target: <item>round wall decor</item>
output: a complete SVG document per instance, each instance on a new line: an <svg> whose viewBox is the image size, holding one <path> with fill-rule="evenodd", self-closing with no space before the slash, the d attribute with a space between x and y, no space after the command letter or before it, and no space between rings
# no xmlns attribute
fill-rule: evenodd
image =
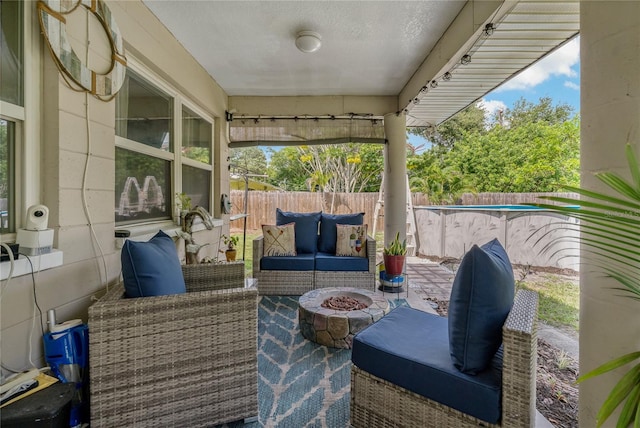
<svg viewBox="0 0 640 428"><path fill-rule="evenodd" d="M56 64L66 80L69 79L84 90L101 99L108 100L115 96L124 82L126 67L126 59L124 55L123 42L119 29L109 9L102 0L80 0L76 2L68 0L64 1L56 0L39 0L37 5L40 26ZM111 65L105 74L95 72L87 67L74 51L67 38L65 16L75 11L81 5L97 18L106 33L111 49Z"/></svg>

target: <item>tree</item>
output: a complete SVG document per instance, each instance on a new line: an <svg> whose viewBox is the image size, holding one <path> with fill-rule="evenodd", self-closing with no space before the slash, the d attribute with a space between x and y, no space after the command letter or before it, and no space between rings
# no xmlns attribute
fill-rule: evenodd
<svg viewBox="0 0 640 428"><path fill-rule="evenodd" d="M306 184L308 176L299 159L298 151L296 147L286 147L277 151L270 148L268 150L270 154L270 162L267 169L268 181L272 184L288 191L303 191L307 189Z"/></svg>
<svg viewBox="0 0 640 428"><path fill-rule="evenodd" d="M514 108L503 113L502 120L493 122L492 126L479 128L477 118L474 123L473 109L466 112L467 117L458 121L452 120L451 127L440 136L447 135L447 143L437 144L422 154L408 159L408 167L410 171L412 190L427 193L433 202L439 203L455 201L460 193L469 191L488 192L548 192L557 191L564 185L577 185L579 181L579 117L571 118L572 108L564 103L554 106L549 98L542 98L537 105L521 99L515 104Z"/></svg>
<svg viewBox="0 0 640 428"><path fill-rule="evenodd" d="M266 174L267 168L267 163L266 156L263 150L258 147L248 147L244 148L235 148L230 150L230 163L233 170L255 174Z"/></svg>
<svg viewBox="0 0 640 428"><path fill-rule="evenodd" d="M485 110L480 108L476 102L441 124L434 128L430 127L418 128L408 128L408 132L414 135L419 135L435 144L451 147L465 135L474 134L481 134L486 132Z"/></svg>

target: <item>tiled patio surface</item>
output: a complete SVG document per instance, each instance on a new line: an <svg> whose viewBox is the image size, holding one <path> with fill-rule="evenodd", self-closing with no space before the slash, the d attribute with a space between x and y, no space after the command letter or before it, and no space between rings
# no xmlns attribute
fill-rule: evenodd
<svg viewBox="0 0 640 428"><path fill-rule="evenodd" d="M416 257L407 257L407 274L411 290L424 299L428 297L440 300L449 300L452 284L455 274L449 269L434 262Z"/></svg>

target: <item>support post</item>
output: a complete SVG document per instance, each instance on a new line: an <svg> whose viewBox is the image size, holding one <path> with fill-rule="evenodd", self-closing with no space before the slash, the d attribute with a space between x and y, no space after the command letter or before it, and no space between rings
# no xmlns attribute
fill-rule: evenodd
<svg viewBox="0 0 640 428"><path fill-rule="evenodd" d="M384 221L384 242L386 246L395 238L395 234L399 232L401 241L406 238L406 217L407 211L406 188L406 118L404 112L398 114L391 113L384 116L385 136L388 142L385 146L384 169L384 206L385 210Z"/></svg>

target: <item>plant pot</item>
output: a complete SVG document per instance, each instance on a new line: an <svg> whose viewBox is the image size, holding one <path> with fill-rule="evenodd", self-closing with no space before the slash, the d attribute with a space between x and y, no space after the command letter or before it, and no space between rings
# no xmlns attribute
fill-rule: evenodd
<svg viewBox="0 0 640 428"><path fill-rule="evenodd" d="M234 250L226 250L225 253L226 259L228 262L236 260L237 250L233 249Z"/></svg>
<svg viewBox="0 0 640 428"><path fill-rule="evenodd" d="M405 255L387 255L383 255L386 275L390 276L401 275L403 272L405 257Z"/></svg>

